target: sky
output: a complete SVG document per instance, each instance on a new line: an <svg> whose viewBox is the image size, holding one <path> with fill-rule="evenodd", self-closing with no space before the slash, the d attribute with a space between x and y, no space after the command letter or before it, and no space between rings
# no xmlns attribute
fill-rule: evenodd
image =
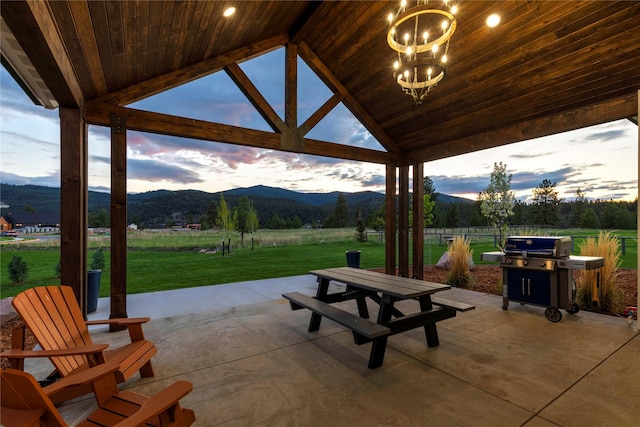
<svg viewBox="0 0 640 427"><path fill-rule="evenodd" d="M425 163L425 175L431 178L437 192L472 199L487 186L495 163L503 162L512 176L512 189L519 200L531 200L534 189L547 179L556 184L559 197L567 201L574 200L580 188L588 199L634 201L638 193L638 127L626 119L588 128L454 157ZM383 165L356 162L129 131L128 136L128 193L137 193L155 190L199 190L214 193L235 188L263 185L303 192L332 192L385 191L385 169ZM0 68L0 183L60 187L60 145L58 110L50 110L34 105L5 70ZM256 110L223 71L129 105L134 108L268 131L272 131ZM243 70L280 116L284 114L284 50L280 49L241 64ZM384 149L343 105L339 105L306 136L316 139L379 150ZM89 190L108 192L110 177L110 136L108 128L89 126ZM298 61L298 123L302 123L332 95L303 61Z"/></svg>

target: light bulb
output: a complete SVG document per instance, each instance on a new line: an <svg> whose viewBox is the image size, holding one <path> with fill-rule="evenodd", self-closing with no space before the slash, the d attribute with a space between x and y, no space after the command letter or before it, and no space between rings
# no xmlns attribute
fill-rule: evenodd
<svg viewBox="0 0 640 427"><path fill-rule="evenodd" d="M399 67L399 62L397 61L395 61L393 65L394 67L394 69L398 69Z"/></svg>
<svg viewBox="0 0 640 427"><path fill-rule="evenodd" d="M423 36L424 42L424 44L426 44L428 39L428 32L424 32Z"/></svg>
<svg viewBox="0 0 640 427"><path fill-rule="evenodd" d="M409 71L407 70L405 70L404 73L405 78L408 78L409 74Z"/></svg>
<svg viewBox="0 0 640 427"><path fill-rule="evenodd" d="M393 21L393 14L391 13L389 13L388 17L388 21L391 22Z"/></svg>
<svg viewBox="0 0 640 427"><path fill-rule="evenodd" d="M235 7L228 7L228 8L224 10L223 15L225 17L229 17L233 15L235 13L236 9Z"/></svg>
<svg viewBox="0 0 640 427"><path fill-rule="evenodd" d="M435 54L438 50L438 45L433 45L432 50L433 53Z"/></svg>
<svg viewBox="0 0 640 427"><path fill-rule="evenodd" d="M409 37L409 33L405 33L404 37L405 45L408 41L410 36Z"/></svg>
<svg viewBox="0 0 640 427"><path fill-rule="evenodd" d="M449 24L448 21L444 20L444 22L443 20L441 26L443 30L444 31L448 28Z"/></svg>
<svg viewBox="0 0 640 427"><path fill-rule="evenodd" d="M496 13L492 13L494 14L489 15L486 20L486 25L491 28L495 27L500 23L501 17Z"/></svg>
<svg viewBox="0 0 640 427"><path fill-rule="evenodd" d="M445 53L441 59L442 62L445 63L447 62L447 56Z"/></svg>
<svg viewBox="0 0 640 427"><path fill-rule="evenodd" d="M450 10L450 11L452 14L456 14L458 10L457 5L453 5Z"/></svg>
<svg viewBox="0 0 640 427"><path fill-rule="evenodd" d="M406 5L406 0L402 0L401 3L401 7L405 7Z"/></svg>
<svg viewBox="0 0 640 427"><path fill-rule="evenodd" d="M412 47L407 47L406 53L409 57L412 53Z"/></svg>

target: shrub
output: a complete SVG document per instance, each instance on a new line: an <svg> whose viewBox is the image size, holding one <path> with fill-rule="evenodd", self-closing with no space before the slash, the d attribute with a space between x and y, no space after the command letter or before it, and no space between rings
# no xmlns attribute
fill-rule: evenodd
<svg viewBox="0 0 640 427"><path fill-rule="evenodd" d="M586 256L596 256L604 258L604 266L596 270L582 270L577 273L577 300L578 304L591 310L596 309L603 309L615 314L620 313L624 308L624 295L616 283L618 268L621 263L621 255L617 238L610 233L601 231L597 239L587 237L579 246L579 254ZM598 274L600 278L600 285L598 289Z"/></svg>
<svg viewBox="0 0 640 427"><path fill-rule="evenodd" d="M474 280L470 273L470 261L472 258L473 251L470 247L470 242L461 236L455 236L448 249L448 257L450 269L446 279L448 285L460 287L470 287L474 282Z"/></svg>
<svg viewBox="0 0 640 427"><path fill-rule="evenodd" d="M356 240L359 242L366 242L368 238L366 227L364 221L360 218L357 219L356 228Z"/></svg>
<svg viewBox="0 0 640 427"><path fill-rule="evenodd" d="M24 283L28 276L28 266L21 256L14 255L8 265L9 276L11 281L15 283Z"/></svg>
<svg viewBox="0 0 640 427"><path fill-rule="evenodd" d="M91 269L96 270L103 270L105 267L105 259L104 254L102 249L99 249L93 254L92 259L90 266Z"/></svg>
<svg viewBox="0 0 640 427"><path fill-rule="evenodd" d="M59 260L55 267L55 277L60 278L61 276L61 260Z"/></svg>

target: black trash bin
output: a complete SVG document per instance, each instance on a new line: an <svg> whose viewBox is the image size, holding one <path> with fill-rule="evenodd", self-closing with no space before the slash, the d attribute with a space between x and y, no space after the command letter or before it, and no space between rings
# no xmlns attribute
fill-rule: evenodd
<svg viewBox="0 0 640 427"><path fill-rule="evenodd" d="M97 307L99 292L100 285L101 275L102 270L88 270L87 299L87 313L91 313L96 311Z"/></svg>
<svg viewBox="0 0 640 427"><path fill-rule="evenodd" d="M360 268L360 257L361 251L359 250L350 250L346 252L347 266L350 267L356 268Z"/></svg>

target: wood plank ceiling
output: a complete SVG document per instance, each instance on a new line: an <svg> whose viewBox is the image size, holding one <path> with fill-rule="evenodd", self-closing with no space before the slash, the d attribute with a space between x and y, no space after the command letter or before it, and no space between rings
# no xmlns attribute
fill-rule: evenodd
<svg viewBox="0 0 640 427"><path fill-rule="evenodd" d="M119 106L227 67L228 72L236 71L236 81L244 79L234 64L290 43L298 53L338 95L327 108L342 100L390 153L373 153L307 140L283 147L287 150L384 163L413 164L637 115L637 95L640 85L640 2L618 1L462 1L459 7L457 30L451 41L447 76L418 107L402 92L392 77L393 54L386 43L386 15L397 8L398 2L218 1L91 1L49 1L37 7L21 2L3 2L1 15L62 107L69 103L68 88L62 87L60 65L50 34L42 29L43 21L56 26L60 39L59 50L64 49L83 97L99 116L99 103ZM258 146L261 135L240 132L226 142ZM490 12L502 15L502 25L492 30L483 23ZM160 131L180 135L180 121L172 122ZM228 20L221 13L229 5L237 6L237 13ZM203 125L201 134L186 135L206 139L213 130ZM237 130L224 128L214 135ZM140 127L146 121L140 115Z"/></svg>

